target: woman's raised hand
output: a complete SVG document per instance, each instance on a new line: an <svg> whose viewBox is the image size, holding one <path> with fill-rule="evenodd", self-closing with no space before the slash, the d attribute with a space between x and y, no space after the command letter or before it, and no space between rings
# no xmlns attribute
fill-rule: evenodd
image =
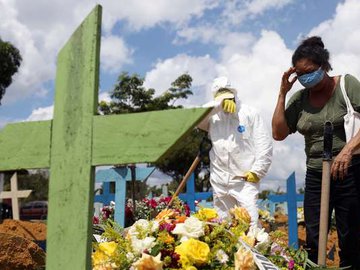
<svg viewBox="0 0 360 270"><path fill-rule="evenodd" d="M295 69L295 67L292 67L287 70L287 71L283 73L280 90L280 94L285 96L290 90L297 79L297 76L295 76L289 81L291 75L296 72Z"/></svg>

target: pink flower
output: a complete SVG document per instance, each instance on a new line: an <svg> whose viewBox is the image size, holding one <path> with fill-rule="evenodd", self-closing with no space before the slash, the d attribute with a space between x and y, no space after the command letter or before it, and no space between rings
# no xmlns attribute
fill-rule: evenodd
<svg viewBox="0 0 360 270"><path fill-rule="evenodd" d="M185 214L185 215L189 217L190 215L190 209L188 205L186 204L184 204Z"/></svg>
<svg viewBox="0 0 360 270"><path fill-rule="evenodd" d="M289 270L293 270L295 265L295 264L294 260L290 260L288 263L288 268Z"/></svg>
<svg viewBox="0 0 360 270"><path fill-rule="evenodd" d="M157 204L158 205L155 199L152 199L148 201L148 203L152 208L156 208Z"/></svg>
<svg viewBox="0 0 360 270"><path fill-rule="evenodd" d="M99 224L99 218L95 216L93 216L92 223L95 224Z"/></svg>
<svg viewBox="0 0 360 270"><path fill-rule="evenodd" d="M160 223L159 229L161 230L165 230L169 232L170 232L174 229L176 225L171 223L167 223L165 222L161 224Z"/></svg>

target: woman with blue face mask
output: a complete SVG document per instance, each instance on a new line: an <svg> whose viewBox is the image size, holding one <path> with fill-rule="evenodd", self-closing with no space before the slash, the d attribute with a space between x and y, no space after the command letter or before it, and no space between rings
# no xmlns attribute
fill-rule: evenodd
<svg viewBox="0 0 360 270"><path fill-rule="evenodd" d="M292 60L292 67L283 73L279 95L272 121L272 133L275 140L283 140L289 135L297 131L303 135L305 139L306 167L304 210L306 229L306 246L309 253L309 257L313 262L317 262L318 248L322 169L323 137L324 123L330 121L333 126L333 146L332 153L335 158L331 168L332 179L330 189L330 203L329 207L330 213L335 209L336 224L339 241L340 266L352 266L352 269L360 269L360 155L353 154L360 148L360 132L350 142L346 143L343 117L347 112L347 107L340 88L340 76L330 76L328 73L332 68L329 62L329 54L320 37L315 36L304 40L293 53ZM360 112L360 82L350 74L344 76L346 92L355 111ZM294 93L285 106L286 95L291 89L297 79L304 88Z"/></svg>

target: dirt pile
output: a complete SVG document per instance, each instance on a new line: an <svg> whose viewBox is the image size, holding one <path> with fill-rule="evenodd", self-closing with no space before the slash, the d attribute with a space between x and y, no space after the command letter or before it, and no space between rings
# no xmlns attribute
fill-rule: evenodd
<svg viewBox="0 0 360 270"><path fill-rule="evenodd" d="M23 237L30 240L43 241L46 239L46 224L42 223L16 220L6 219L0 225L0 233L11 234Z"/></svg>
<svg viewBox="0 0 360 270"><path fill-rule="evenodd" d="M5 270L16 270L39 269L44 269L45 261L45 252L33 241L44 241L46 237L46 225L41 223L36 223L24 221L4 220L2 224L0 224L0 269Z"/></svg>

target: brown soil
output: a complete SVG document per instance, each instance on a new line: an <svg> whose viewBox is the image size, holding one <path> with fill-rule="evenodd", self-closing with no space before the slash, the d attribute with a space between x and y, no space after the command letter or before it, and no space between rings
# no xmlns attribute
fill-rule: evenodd
<svg viewBox="0 0 360 270"><path fill-rule="evenodd" d="M0 225L0 270L15 270L42 269L45 264L45 252L33 241L44 241L46 238L46 225L42 223L36 223L25 221L19 221L7 219Z"/></svg>
<svg viewBox="0 0 360 270"><path fill-rule="evenodd" d="M33 241L17 236L9 234L0 233L0 269L5 270L18 270L37 269L41 269L45 264L45 252L37 245Z"/></svg>
<svg viewBox="0 0 360 270"><path fill-rule="evenodd" d="M0 233L2 233L11 234L23 237L30 240L42 241L46 239L46 224L26 221L15 220L9 219L5 219L1 225L0 223Z"/></svg>
<svg viewBox="0 0 360 270"><path fill-rule="evenodd" d="M330 250L335 246L334 260L327 259L327 266L334 267L340 266L339 265L339 258L338 251L339 251L337 234L336 230L330 230L328 237L327 250L328 254ZM276 229L282 230L282 231L286 232L286 237L288 232L287 223L287 216L285 215L280 214L276 214L274 215L275 221L275 228L270 228L272 227L268 224L264 226L266 230L271 229L271 230ZM305 245L306 239L306 230L304 225L299 225L298 228L298 233L299 245L300 247ZM287 241L287 236L286 239L283 239Z"/></svg>

